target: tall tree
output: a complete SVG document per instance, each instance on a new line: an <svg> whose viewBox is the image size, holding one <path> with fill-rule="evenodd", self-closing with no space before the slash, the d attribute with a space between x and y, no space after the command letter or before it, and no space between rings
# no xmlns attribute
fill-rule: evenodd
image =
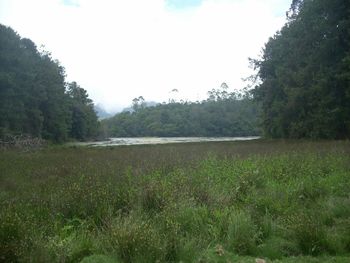
<svg viewBox="0 0 350 263"><path fill-rule="evenodd" d="M60 65L58 61L52 61L50 54L45 53L41 55L41 61L37 68L38 72L36 76L38 88L40 88L41 96L41 101L39 109L42 113L43 117L43 123L42 136L47 139L53 140L59 142L65 141L69 136L69 131L71 123L71 112L69 108L69 98L65 92L66 91L65 84L65 75L64 68Z"/></svg>
<svg viewBox="0 0 350 263"><path fill-rule="evenodd" d="M93 137L97 135L97 117L92 100L88 96L87 91L79 86L76 82L68 83L68 94L71 99L70 103L71 105L72 119L72 123L70 132L70 136L80 140L84 140Z"/></svg>

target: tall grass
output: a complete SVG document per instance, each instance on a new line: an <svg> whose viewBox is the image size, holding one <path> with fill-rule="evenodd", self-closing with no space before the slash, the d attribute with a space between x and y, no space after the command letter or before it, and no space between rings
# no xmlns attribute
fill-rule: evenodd
<svg viewBox="0 0 350 263"><path fill-rule="evenodd" d="M143 146L105 148L49 148L34 152L0 151L0 262L226 262L254 262L255 257L288 262L349 262L350 242L350 143L345 142L256 141L258 142L209 143L178 145Z"/></svg>

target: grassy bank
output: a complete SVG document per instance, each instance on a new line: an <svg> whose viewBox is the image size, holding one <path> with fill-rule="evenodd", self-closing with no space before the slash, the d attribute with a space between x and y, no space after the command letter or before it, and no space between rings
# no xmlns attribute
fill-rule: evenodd
<svg viewBox="0 0 350 263"><path fill-rule="evenodd" d="M5 151L0 153L0 262L223 262L255 262L255 258L263 258L268 261L285 262L349 262L350 246L350 142L252 141L248 142L211 143L103 148L53 148L32 152Z"/></svg>

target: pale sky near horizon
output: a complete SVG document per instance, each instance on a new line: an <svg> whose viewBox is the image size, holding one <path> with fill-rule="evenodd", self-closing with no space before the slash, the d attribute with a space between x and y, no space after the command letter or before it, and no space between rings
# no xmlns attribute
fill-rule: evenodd
<svg viewBox="0 0 350 263"><path fill-rule="evenodd" d="M205 99L209 90L220 87L222 82L226 82L231 90L240 89L247 85L241 80L252 74L247 57L257 58L268 39L285 24L285 15L290 6L291 0L111 0L0 0L0 23L11 27L21 35L34 41L38 47L42 45L65 67L68 81L75 81L87 91L96 104L101 104L109 111L119 110L130 105L133 98L142 96L148 101L163 102L174 96L171 92L174 88L179 91L175 98L193 101Z"/></svg>

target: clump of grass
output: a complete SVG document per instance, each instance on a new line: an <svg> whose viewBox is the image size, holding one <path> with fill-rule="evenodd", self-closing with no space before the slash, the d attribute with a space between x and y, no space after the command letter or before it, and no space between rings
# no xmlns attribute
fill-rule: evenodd
<svg viewBox="0 0 350 263"><path fill-rule="evenodd" d="M20 218L16 212L17 211L11 211L11 209L3 207L0 216L0 261L5 262L16 262L21 255L23 243L23 235L24 227L22 223Z"/></svg>
<svg viewBox="0 0 350 263"><path fill-rule="evenodd" d="M155 262L158 260L162 261L164 254L164 244L161 239L161 236L152 225L152 223L148 220L133 214L131 214L126 217L116 217L107 227L106 231L108 234L105 241L108 248L116 252L120 259L124 262L138 262L142 261L147 262Z"/></svg>
<svg viewBox="0 0 350 263"><path fill-rule="evenodd" d="M260 234L257 227L252 220L249 214L243 211L238 211L230 215L227 230L227 245L230 250L235 252L241 255L254 255L256 252L258 239Z"/></svg>
<svg viewBox="0 0 350 263"><path fill-rule="evenodd" d="M160 212L164 209L167 204L169 200L167 195L166 190L159 182L152 182L145 185L142 189L142 190L140 198L141 205L144 211L149 213Z"/></svg>
<svg viewBox="0 0 350 263"><path fill-rule="evenodd" d="M318 255L327 251L327 243L326 236L325 227L320 220L318 213L311 214L307 211L302 211L293 215L292 215L286 220L290 221L286 223L288 229L291 233L292 237L298 245L302 253L308 255Z"/></svg>

